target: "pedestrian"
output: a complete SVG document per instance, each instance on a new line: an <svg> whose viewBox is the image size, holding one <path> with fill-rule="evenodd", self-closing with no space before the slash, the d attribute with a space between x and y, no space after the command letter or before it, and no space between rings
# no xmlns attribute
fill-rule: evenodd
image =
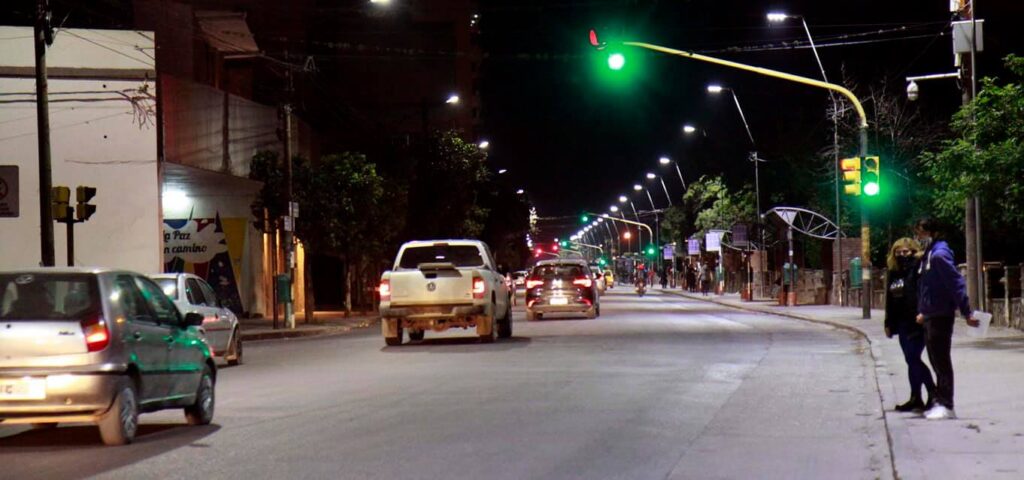
<svg viewBox="0 0 1024 480"><path fill-rule="evenodd" d="M692 264L688 264L686 268L686 284L688 291L692 292L696 292L696 285L697 281L696 270Z"/></svg>
<svg viewBox="0 0 1024 480"><path fill-rule="evenodd" d="M703 265L703 271L702 275L701 284L702 295L706 297L709 293L709 290L713 281L713 268L708 265Z"/></svg>
<svg viewBox="0 0 1024 480"><path fill-rule="evenodd" d="M886 293L884 330L887 337L897 336L907 364L910 387L910 399L906 402L896 406L895 410L900 412L923 411L933 406L935 384L928 366L922 361L921 356L925 348L925 328L916 322L917 309L917 263L921 248L920 244L913 239L904 237L897 240L890 249L887 260L888 276ZM922 386L928 394L927 402L922 400L921 394Z"/></svg>
<svg viewBox="0 0 1024 480"><path fill-rule="evenodd" d="M664 266L660 272L660 280L661 288L663 289L667 288L668 282L668 275L667 268L665 267Z"/></svg>
<svg viewBox="0 0 1024 480"><path fill-rule="evenodd" d="M918 268L918 307L917 323L924 324L928 357L936 375L935 405L925 412L925 418L933 420L956 418L954 407L954 375L951 357L951 345L955 313L958 309L970 326L976 326L980 323L973 318L966 292L965 282L956 267L953 253L947 243L939 238L940 230L935 220L927 218L918 221L915 227L915 234L924 249Z"/></svg>

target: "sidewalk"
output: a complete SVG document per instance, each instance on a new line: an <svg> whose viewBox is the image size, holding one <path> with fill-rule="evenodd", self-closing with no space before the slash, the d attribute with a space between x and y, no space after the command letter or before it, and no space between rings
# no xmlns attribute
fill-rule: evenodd
<svg viewBox="0 0 1024 480"><path fill-rule="evenodd" d="M302 315L296 315L296 329L286 329L282 316L278 323L278 329L274 330L272 318L240 318L242 341L255 341L316 336L337 335L348 333L354 330L366 329L379 325L379 318L374 314L363 313L359 314L354 313L352 317L346 317L344 312L338 311L318 311L314 313L315 323L306 324Z"/></svg>
<svg viewBox="0 0 1024 480"><path fill-rule="evenodd" d="M872 319L862 319L861 308L820 305L789 307L778 306L775 302L743 302L738 295L706 296L666 288L665 292L696 300L702 300L752 311L767 313L820 323L858 332L870 343L887 428L895 465L896 477L902 479L1024 478L1024 396L1024 332L992 326L986 338L979 339L966 336L966 323L958 317L954 333L952 353L955 375L956 420L928 421L918 414L895 412L892 408L910 396L906 365L897 338L886 339L883 329L884 311L872 310Z"/></svg>

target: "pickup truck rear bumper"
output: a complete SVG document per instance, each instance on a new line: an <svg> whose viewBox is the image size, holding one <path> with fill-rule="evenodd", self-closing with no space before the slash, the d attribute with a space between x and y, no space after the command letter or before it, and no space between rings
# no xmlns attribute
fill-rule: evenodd
<svg viewBox="0 0 1024 480"><path fill-rule="evenodd" d="M446 311L442 310L438 310L430 307L389 307L380 309L380 317L385 318L410 319L450 319L459 318L477 315L482 315L486 313L485 305L467 305L465 306L455 306Z"/></svg>

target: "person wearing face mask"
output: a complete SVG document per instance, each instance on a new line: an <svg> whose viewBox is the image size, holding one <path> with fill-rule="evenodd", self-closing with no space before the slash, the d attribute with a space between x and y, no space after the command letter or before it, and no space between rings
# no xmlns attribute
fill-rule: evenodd
<svg viewBox="0 0 1024 480"><path fill-rule="evenodd" d="M972 316L964 279L956 267L953 252L945 241L938 238L939 230L937 222L932 219L922 219L915 225L915 237L925 247L918 268L918 306L917 323L924 325L927 352L936 377L935 405L925 412L925 418L932 420L956 418L954 410L954 376L951 358L951 345L955 312L959 311L971 327L980 324Z"/></svg>
<svg viewBox="0 0 1024 480"><path fill-rule="evenodd" d="M886 337L891 338L897 336L907 364L910 387L910 399L906 402L896 406L895 410L900 412L923 411L932 406L935 384L928 366L922 361L921 356L925 348L925 328L916 322L917 309L917 256L921 250L920 244L913 239L904 237L897 240L891 247L887 260L888 267L884 325ZM923 401L921 396L922 386L928 394L928 402Z"/></svg>

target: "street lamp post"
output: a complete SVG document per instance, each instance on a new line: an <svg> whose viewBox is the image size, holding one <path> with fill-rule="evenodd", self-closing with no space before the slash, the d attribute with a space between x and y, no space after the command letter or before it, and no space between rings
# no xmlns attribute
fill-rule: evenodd
<svg viewBox="0 0 1024 480"><path fill-rule="evenodd" d="M673 205L670 194L664 181L663 177L650 172L646 174L647 179L652 180L656 178L660 181L667 199L669 206Z"/></svg>
<svg viewBox="0 0 1024 480"><path fill-rule="evenodd" d="M685 191L686 188L685 180L684 180L679 166L677 161L673 161L667 157L662 157L658 160L660 164L665 165L671 163L674 165L680 180L682 186Z"/></svg>

